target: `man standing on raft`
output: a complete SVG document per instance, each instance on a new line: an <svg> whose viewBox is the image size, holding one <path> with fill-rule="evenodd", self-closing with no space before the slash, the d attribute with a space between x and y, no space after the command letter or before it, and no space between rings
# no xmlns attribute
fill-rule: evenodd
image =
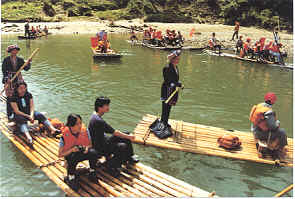
<svg viewBox="0 0 295 199"><path fill-rule="evenodd" d="M161 92L162 110L161 121L157 120L150 126L151 131L152 131L160 138L164 138L168 137L172 135L171 128L171 127L168 123L168 121L170 113L172 106L176 105L178 98L178 94L179 88L183 88L181 82L179 82L179 70L177 66L179 62L181 53L181 50L176 50L167 56L169 64L163 68L163 74L164 82L162 83Z"/></svg>

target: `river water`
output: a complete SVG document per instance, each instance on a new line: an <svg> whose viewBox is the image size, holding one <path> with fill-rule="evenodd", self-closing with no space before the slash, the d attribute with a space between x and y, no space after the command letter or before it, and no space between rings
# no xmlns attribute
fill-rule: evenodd
<svg viewBox="0 0 295 199"><path fill-rule="evenodd" d="M1 49L1 61L5 56L5 50L8 44L17 43L21 48L19 55L27 58L35 48L40 48L38 55L34 58L31 70L23 73L24 78L28 84L30 91L33 95L37 110L47 112L49 117L56 117L64 121L70 112L81 114L86 125L93 110L94 101L97 96L105 95L111 98L111 111L104 116L105 120L117 129L132 131L143 115L148 113L159 115L161 111L160 94L160 87L162 80L162 68L166 63L166 57L168 52L132 46L126 42L128 35L109 35L112 46L123 54L121 61L111 62L94 62L90 48L90 35L54 35L32 41L17 40L16 35L3 35ZM269 91L275 92L279 98L274 106L282 125L286 130L289 137L293 137L293 72L274 67L238 61L222 57L212 57L197 52L183 52L179 65L180 79L188 89L184 90L180 96L179 103L172 110L170 118L181 120L188 122L244 131L249 131L248 115L253 104L262 102L264 94ZM135 145L136 154L140 156L141 162L161 171L208 191L215 191L220 196L272 196L292 183L293 172L291 168L274 168L273 166L243 161L227 159L139 145ZM0 196L64 196L63 192L39 169L2 134L0 134L1 141L0 182ZM290 57L286 62L291 62Z"/></svg>

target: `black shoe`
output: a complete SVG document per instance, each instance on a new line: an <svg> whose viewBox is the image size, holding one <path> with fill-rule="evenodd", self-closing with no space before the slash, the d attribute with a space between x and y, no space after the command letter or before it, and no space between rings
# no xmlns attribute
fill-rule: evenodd
<svg viewBox="0 0 295 199"><path fill-rule="evenodd" d="M108 167L107 169L108 173L114 177L118 177L120 174L120 168Z"/></svg>
<svg viewBox="0 0 295 199"><path fill-rule="evenodd" d="M128 160L128 164L135 164L139 162L139 160L136 155L131 156Z"/></svg>
<svg viewBox="0 0 295 199"><path fill-rule="evenodd" d="M69 187L75 191L78 191L80 187L77 178L76 180L76 176L74 179L70 180L69 179L67 175L64 179L64 181Z"/></svg>
<svg viewBox="0 0 295 199"><path fill-rule="evenodd" d="M96 173L96 171L90 171L88 177L89 175L89 180L92 182L96 183L98 179Z"/></svg>
<svg viewBox="0 0 295 199"><path fill-rule="evenodd" d="M57 130L51 135L56 138L57 136L57 135L61 134L61 130Z"/></svg>

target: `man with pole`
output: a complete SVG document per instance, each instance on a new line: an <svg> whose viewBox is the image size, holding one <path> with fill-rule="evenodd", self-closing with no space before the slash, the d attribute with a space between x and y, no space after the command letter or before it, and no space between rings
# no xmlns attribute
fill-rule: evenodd
<svg viewBox="0 0 295 199"><path fill-rule="evenodd" d="M30 69L31 65L32 57L37 53L39 49L36 49L29 58L26 62L25 62L23 58L17 56L18 53L20 49L17 45L11 45L7 47L7 52L11 54L5 58L4 59L2 63L2 70L3 76L2 83L4 84L4 88L1 92L0 94L1 96L5 90L5 93L6 97L11 97L13 93L15 86L18 82L20 82L24 81L21 72L24 68L25 71L27 71ZM7 105L7 112L9 108L10 108L8 104Z"/></svg>

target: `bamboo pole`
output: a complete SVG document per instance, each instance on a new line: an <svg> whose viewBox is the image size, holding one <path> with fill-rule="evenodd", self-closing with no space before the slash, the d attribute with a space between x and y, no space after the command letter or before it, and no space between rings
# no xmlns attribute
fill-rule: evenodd
<svg viewBox="0 0 295 199"><path fill-rule="evenodd" d="M293 189L293 184L292 184L280 192L275 195L275 197L280 197L284 195Z"/></svg>

